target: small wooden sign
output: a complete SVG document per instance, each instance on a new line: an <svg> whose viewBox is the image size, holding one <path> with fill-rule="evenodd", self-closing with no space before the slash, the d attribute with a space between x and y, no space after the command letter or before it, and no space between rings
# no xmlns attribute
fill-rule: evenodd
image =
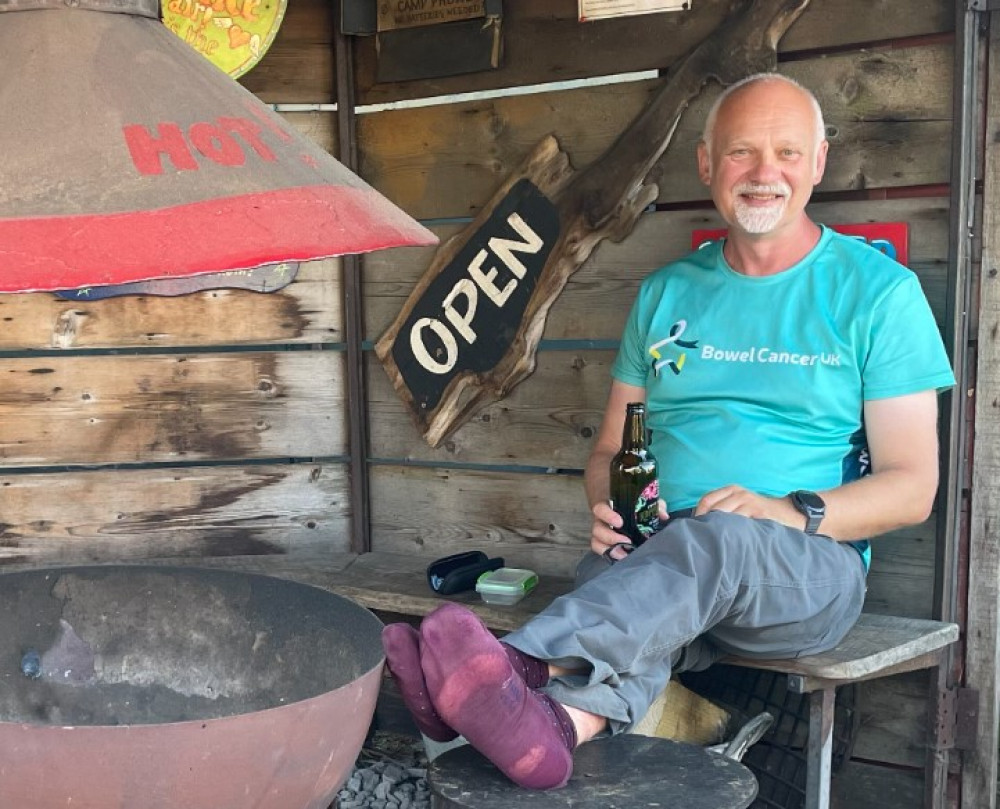
<svg viewBox="0 0 1000 809"><path fill-rule="evenodd" d="M486 17L486 0L379 0L377 14L377 28L378 32L473 19Z"/></svg>
<svg viewBox="0 0 1000 809"><path fill-rule="evenodd" d="M394 372L390 372L424 427L433 421L449 387L462 380L492 371L508 353L519 331L529 302L559 234L559 220L556 208L528 178L517 181L463 246L410 303L388 346L380 346Z"/></svg>
<svg viewBox="0 0 1000 809"><path fill-rule="evenodd" d="M690 9L692 0L578 0L578 17L581 22L618 17L637 15L659 12L686 10Z"/></svg>

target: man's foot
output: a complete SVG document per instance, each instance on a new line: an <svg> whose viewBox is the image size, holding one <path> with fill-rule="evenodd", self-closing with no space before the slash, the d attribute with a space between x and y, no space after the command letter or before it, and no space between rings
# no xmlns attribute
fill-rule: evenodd
<svg viewBox="0 0 1000 809"><path fill-rule="evenodd" d="M436 742L449 742L459 735L440 718L428 695L420 662L419 632L407 623L393 623L385 626L382 632L382 641L389 670L399 689L403 700L421 733Z"/></svg>
<svg viewBox="0 0 1000 809"><path fill-rule="evenodd" d="M565 785L572 773L572 751L576 743L575 729L566 711L548 696L531 690L511 662L505 649L470 610L455 604L445 604L426 617L420 628L420 656L427 692L441 719L465 738L517 784L532 789L549 789Z"/></svg>

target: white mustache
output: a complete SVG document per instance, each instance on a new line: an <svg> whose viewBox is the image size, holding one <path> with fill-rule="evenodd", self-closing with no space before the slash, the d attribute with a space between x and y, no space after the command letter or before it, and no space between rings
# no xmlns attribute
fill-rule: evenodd
<svg viewBox="0 0 1000 809"><path fill-rule="evenodd" d="M738 195L765 194L770 194L787 197L791 195L791 190L790 186L784 183L768 184L761 184L745 183L735 187L734 192Z"/></svg>

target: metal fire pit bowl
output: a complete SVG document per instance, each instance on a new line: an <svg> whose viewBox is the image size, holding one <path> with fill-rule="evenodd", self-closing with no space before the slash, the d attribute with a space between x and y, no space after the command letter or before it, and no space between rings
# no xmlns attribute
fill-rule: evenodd
<svg viewBox="0 0 1000 809"><path fill-rule="evenodd" d="M42 809L327 809L350 771L363 744L375 708L383 661L379 620L367 610L346 599L317 588L272 577L220 570L118 565L19 571L0 575L0 807Z"/></svg>

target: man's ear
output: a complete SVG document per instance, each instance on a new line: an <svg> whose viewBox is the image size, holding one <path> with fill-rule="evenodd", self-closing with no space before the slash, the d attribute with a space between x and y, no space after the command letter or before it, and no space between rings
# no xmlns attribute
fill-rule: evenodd
<svg viewBox="0 0 1000 809"><path fill-rule="evenodd" d="M707 147L704 141L700 141L697 146L697 159L699 176L702 182L708 187L711 183L711 163Z"/></svg>
<svg viewBox="0 0 1000 809"><path fill-rule="evenodd" d="M819 145L816 156L814 186L820 183L824 175L829 144L828 140L823 140Z"/></svg>

